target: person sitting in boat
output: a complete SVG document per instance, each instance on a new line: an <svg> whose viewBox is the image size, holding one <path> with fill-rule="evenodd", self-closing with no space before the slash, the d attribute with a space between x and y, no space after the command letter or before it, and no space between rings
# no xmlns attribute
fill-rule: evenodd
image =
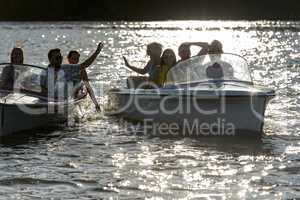
<svg viewBox="0 0 300 200"><path fill-rule="evenodd" d="M24 56L23 51L21 48L19 48L16 47L12 49L10 57L11 57L11 64L4 67L2 73L1 72L1 77L0 88L3 90L13 90L15 81L17 77L17 73L15 71L15 66L13 65L22 65L24 60Z"/></svg>
<svg viewBox="0 0 300 200"><path fill-rule="evenodd" d="M211 65L206 68L206 74L208 79L223 79L224 77L224 75L222 67L219 63L215 63Z"/></svg>
<svg viewBox="0 0 300 200"><path fill-rule="evenodd" d="M136 88L142 85L146 86L147 82L152 82L156 84L160 84L155 82L157 78L155 76L155 68L160 66L161 59L160 59L162 52L162 45L156 42L154 42L147 45L147 55L150 56L150 59L144 68L138 68L134 66L130 65L126 57L123 56L124 62L125 62L125 66L139 74L144 75L147 73L149 74L149 77L143 77L139 76L135 77L129 77L127 80L127 84L129 88Z"/></svg>
<svg viewBox="0 0 300 200"><path fill-rule="evenodd" d="M178 55L179 55L181 59L178 62L184 61L191 58L191 46L196 46L201 47L201 49L196 56L200 56L205 55L208 53L209 49L209 44L205 42L185 42L180 45L178 49Z"/></svg>
<svg viewBox="0 0 300 200"><path fill-rule="evenodd" d="M209 48L208 54L209 54L210 59L212 63L216 63L220 66L222 67L223 74L224 78L234 79L234 71L232 65L222 60L222 54L224 53L223 50L223 46L221 42L217 40L213 40L210 45Z"/></svg>
<svg viewBox="0 0 300 200"><path fill-rule="evenodd" d="M168 71L174 66L177 64L175 52L171 49L166 49L163 53L161 57L161 63L159 67L155 67L154 76L155 80L154 81L157 86L162 87L164 84L166 80Z"/></svg>
<svg viewBox="0 0 300 200"><path fill-rule="evenodd" d="M89 82L88 76L86 71L84 68L80 73L80 77L76 80L73 79L75 85L80 85L81 80L82 80L85 86L88 93L94 104L97 111L100 112L101 110L101 109L98 103L93 90ZM67 57L69 64L71 64L75 65L79 63L80 55L81 54L77 51L73 50L74 51L70 51ZM82 88L83 87L78 87L78 89L76 92L75 90L75 94L79 93Z"/></svg>
<svg viewBox="0 0 300 200"><path fill-rule="evenodd" d="M48 58L50 63L47 69L41 76L41 82L42 94L51 98L57 99L60 98L65 99L70 96L74 96L74 89L75 87L73 81L76 77L80 77L80 73L92 64L100 53L103 47L103 43L99 43L96 51L86 60L83 63L74 65L66 64L68 65L62 65L63 58L61 54L60 49L51 49L48 54Z"/></svg>

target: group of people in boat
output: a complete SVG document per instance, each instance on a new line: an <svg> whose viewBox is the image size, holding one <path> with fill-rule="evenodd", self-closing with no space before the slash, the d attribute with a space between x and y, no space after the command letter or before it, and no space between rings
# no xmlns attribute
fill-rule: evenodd
<svg viewBox="0 0 300 200"><path fill-rule="evenodd" d="M144 68L139 68L131 65L128 61L126 57L123 57L126 67L139 74L144 75L148 73L149 77L143 77L139 76L135 77L129 77L127 80L128 87L133 88L139 87L142 84L148 82L150 87L154 85L155 86L159 87L163 86L166 80L167 74L170 69L178 63L189 59L192 57L191 52L191 46L197 46L202 49L194 56L201 56L209 54L223 54L223 46L221 42L217 40L213 40L210 44L206 42L186 42L181 44L178 49L178 54L181 60L177 61L176 59L176 55L173 50L168 48L163 51L162 44L155 42L148 44L146 52L150 59Z"/></svg>
<svg viewBox="0 0 300 200"><path fill-rule="evenodd" d="M80 53L74 50L70 51L67 57L68 64L63 64L63 57L60 49L51 49L48 53L49 66L41 73L40 78L41 94L47 97L56 99L61 96L66 97L77 96L84 92L89 94L96 107L97 111L101 109L96 99L92 88L90 85L86 69L90 67L100 53L103 47L103 43L99 43L94 53L84 61L79 63ZM177 61L175 52L171 49L166 49L163 51L162 45L156 42L150 43L147 47L147 55L151 58L143 69L133 66L128 62L127 58L123 57L126 67L140 74L144 75L148 73L149 77L128 77L128 83L129 87L134 87L142 82L152 83L159 87L164 85L168 71L178 63L191 58L191 46L198 46L202 48L196 56L200 56L210 54L223 54L222 42L215 40L209 44L205 42L187 42L180 45L178 49L179 61ZM16 79L15 66L22 65L24 62L24 56L22 48L14 48L11 53L11 64L4 67L1 74L0 89L5 90L12 90Z"/></svg>
<svg viewBox="0 0 300 200"><path fill-rule="evenodd" d="M80 52L74 50L70 51L67 57L67 64L63 64L63 57L60 49L52 49L48 52L48 56L49 64L47 69L43 70L40 76L41 95L52 99L65 98L71 96L75 96L80 95L84 87L91 98L97 110L100 111L100 107L97 101L93 90L89 82L88 76L86 70L89 66L90 67L100 53L103 47L103 43L99 43L97 48L95 52L87 59L83 62L79 63L80 56ZM24 63L24 54L22 48L13 48L11 55L10 64L4 67L1 74L0 83L0 89L10 91L14 89L14 84L18 77L16 68L21 67Z"/></svg>

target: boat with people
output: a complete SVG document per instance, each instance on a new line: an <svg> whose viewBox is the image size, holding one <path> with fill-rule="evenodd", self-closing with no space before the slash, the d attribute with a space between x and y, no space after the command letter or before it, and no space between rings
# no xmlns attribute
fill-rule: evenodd
<svg viewBox="0 0 300 200"><path fill-rule="evenodd" d="M4 136L19 132L47 126L55 126L59 124L67 122L68 118L76 106L85 100L86 94L82 93L75 98L71 97L67 99L57 99L46 97L41 93L42 90L40 82L41 76L46 69L38 66L24 64L14 65L10 63L1 63L0 66L1 78L6 69L11 68L14 70L9 70L14 73L9 75L14 78L13 79L12 87L7 87L6 83L3 83L3 80L0 81L0 136Z"/></svg>
<svg viewBox="0 0 300 200"><path fill-rule="evenodd" d="M170 69L167 74L167 79L163 87L157 87L152 84L152 87L144 87L150 83L141 84L138 88L130 88L114 89L110 90L108 106L110 115L118 116L132 121L143 122L144 126L153 128L158 130L157 134L188 135L236 135L245 134L255 135L263 133L265 111L269 101L275 97L275 90L264 87L255 85L251 76L247 62L244 58L238 55L226 53L220 54L208 54L200 56L196 56L180 62Z"/></svg>

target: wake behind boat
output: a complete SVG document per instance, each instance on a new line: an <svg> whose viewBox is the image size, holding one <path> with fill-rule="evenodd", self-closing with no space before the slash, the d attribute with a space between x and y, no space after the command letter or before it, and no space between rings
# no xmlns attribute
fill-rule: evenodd
<svg viewBox="0 0 300 200"><path fill-rule="evenodd" d="M139 89L131 88L110 90L109 105L111 110L110 114L120 116L130 120L142 121L146 127L151 123L154 128L159 130L161 134L166 134L195 135L219 135L252 134L261 134L263 130L265 112L267 104L275 95L275 91L264 87L255 86L254 84L245 59L237 55L231 54L216 54L195 57L179 63L168 72L167 81L163 88L143 89L143 85Z"/></svg>
<svg viewBox="0 0 300 200"><path fill-rule="evenodd" d="M45 69L41 67L30 65L14 65L7 63L1 63L0 68L1 75L0 90L0 136L8 135L13 133L47 126L53 126L67 121L69 115L75 107L77 105L85 99L86 95L84 94L79 95L76 99L71 99L59 101L54 99L49 99L41 95L40 76ZM15 78L8 80L4 80L7 74L8 75Z"/></svg>

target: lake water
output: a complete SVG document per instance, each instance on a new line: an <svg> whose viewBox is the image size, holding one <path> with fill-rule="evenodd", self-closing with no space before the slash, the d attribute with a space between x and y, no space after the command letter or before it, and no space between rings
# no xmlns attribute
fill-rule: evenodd
<svg viewBox="0 0 300 200"><path fill-rule="evenodd" d="M0 24L0 62L9 61L9 50L16 45L22 45L25 52L25 63L47 66L47 53L50 48L60 47L65 56L70 49L80 50L82 59L86 58L96 47L98 41L105 41L105 47L97 61L88 71L99 100L105 105L107 89L124 85L124 78L133 74L123 66L122 55L126 55L133 64L143 66L147 60L145 53L146 44L155 41L162 43L165 48L172 48L176 51L179 44L186 41L204 41L209 42L215 39L222 41L225 52L240 54L248 60L255 83L267 86L276 90L277 96L269 105L266 114L265 135L262 139L244 138L164 138L150 137L142 133L137 135L121 127L118 119L95 114L92 105L88 106L87 117L74 125L60 130L36 131L34 135L17 138L2 139L0 151L0 199L7 199L220 199L284 199L300 197L300 95L300 22L286 22L264 21L251 22L243 21L165 21L161 22L83 22L37 23L27 22L17 23L9 22Z"/></svg>

